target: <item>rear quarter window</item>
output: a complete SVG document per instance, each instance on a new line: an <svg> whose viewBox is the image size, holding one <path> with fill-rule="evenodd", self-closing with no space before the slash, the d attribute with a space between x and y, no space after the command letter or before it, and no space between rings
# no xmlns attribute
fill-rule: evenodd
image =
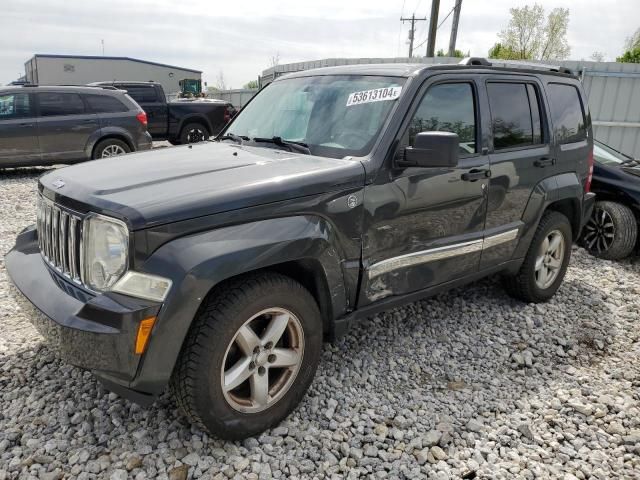
<svg viewBox="0 0 640 480"><path fill-rule="evenodd" d="M551 114L552 123L556 141L561 144L583 141L586 137L586 129L585 114L578 90L575 86L567 84L555 83L551 83L547 85L547 91Z"/></svg>
<svg viewBox="0 0 640 480"><path fill-rule="evenodd" d="M84 96L87 102L91 111L94 113L115 113L126 112L129 110L127 106L115 97L103 95L90 95L92 94Z"/></svg>

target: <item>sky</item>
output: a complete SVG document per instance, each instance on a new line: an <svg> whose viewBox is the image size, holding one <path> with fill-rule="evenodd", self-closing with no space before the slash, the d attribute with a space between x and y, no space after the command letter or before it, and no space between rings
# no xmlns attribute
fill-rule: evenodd
<svg viewBox="0 0 640 480"><path fill-rule="evenodd" d="M408 24L401 25L400 16L429 17L431 4L430 0L245 0L241 2L201 0L178 1L164 0L2 0L0 39L0 84L6 84L24 74L24 63L34 54L102 55L102 39L108 56L126 56L200 70L209 85L217 84L222 73L227 88L240 88L270 66L272 57L278 56L280 64L337 57L394 57L407 55ZM603 52L606 60L612 61L622 52L625 39L640 27L640 0L537 0L547 11L556 7L570 8L568 39L571 49L570 60L588 59L594 51ZM463 0L457 48L474 56L486 56L489 48L497 41L497 34L508 24L510 8L535 3L515 0ZM447 50L452 16L444 20L456 0L441 0L436 47ZM418 22L416 46L426 40L428 22ZM415 54L425 55L425 42Z"/></svg>

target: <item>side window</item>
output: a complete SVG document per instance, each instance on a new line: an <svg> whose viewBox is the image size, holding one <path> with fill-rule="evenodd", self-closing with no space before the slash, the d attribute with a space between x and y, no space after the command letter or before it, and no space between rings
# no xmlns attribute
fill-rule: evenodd
<svg viewBox="0 0 640 480"><path fill-rule="evenodd" d="M129 108L123 104L120 100L111 96L103 95L88 95L84 95L90 109L94 113L110 113L127 112Z"/></svg>
<svg viewBox="0 0 640 480"><path fill-rule="evenodd" d="M125 86L127 85L121 87L138 103L150 103L157 102L158 100L155 87L153 86Z"/></svg>
<svg viewBox="0 0 640 480"><path fill-rule="evenodd" d="M460 143L460 156L476 153L476 138L475 105L473 89L471 83L447 83L431 86L424 96L409 125L408 132L408 138L403 143L413 146L417 134L424 131L444 131L458 134Z"/></svg>
<svg viewBox="0 0 640 480"><path fill-rule="evenodd" d="M586 129L584 112L577 88L572 85L556 83L550 83L547 87L553 125L556 140L561 144L581 141L586 138Z"/></svg>
<svg viewBox="0 0 640 480"><path fill-rule="evenodd" d="M22 93L12 93L8 94L0 94L0 120L27 117L31 115L30 98L28 94Z"/></svg>
<svg viewBox="0 0 640 480"><path fill-rule="evenodd" d="M44 117L49 116L60 116L81 114L85 113L85 106L79 94L73 93L45 92L37 93L40 112L40 116Z"/></svg>
<svg viewBox="0 0 640 480"><path fill-rule="evenodd" d="M495 150L523 147L540 144L542 139L539 102L533 85L522 83L491 82L487 84L487 88L490 106L492 121L493 141Z"/></svg>

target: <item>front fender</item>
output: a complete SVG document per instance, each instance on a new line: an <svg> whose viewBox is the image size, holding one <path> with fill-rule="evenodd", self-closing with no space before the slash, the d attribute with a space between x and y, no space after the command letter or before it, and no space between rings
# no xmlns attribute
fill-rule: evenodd
<svg viewBox="0 0 640 480"><path fill-rule="evenodd" d="M164 245L155 252L143 266L143 271L171 278L173 282L172 289L158 316L149 346L135 380L131 383L131 388L153 394L158 394L164 389L170 377L184 340L202 302L213 287L230 278L245 273L287 262L312 258L320 263L330 290L331 307L333 319L344 314L346 303L344 281L341 268L342 253L338 247L331 225L323 218L316 216L295 216L260 221L218 229L181 238Z"/></svg>

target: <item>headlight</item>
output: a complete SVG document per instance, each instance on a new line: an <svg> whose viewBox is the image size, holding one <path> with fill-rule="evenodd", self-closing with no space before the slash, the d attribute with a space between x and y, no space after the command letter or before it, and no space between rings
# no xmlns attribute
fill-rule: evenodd
<svg viewBox="0 0 640 480"><path fill-rule="evenodd" d="M127 227L124 223L118 220L96 214L92 214L85 219L83 227L84 256L84 281L90 288L100 291L110 289L125 272L128 265L128 243L129 235Z"/></svg>

